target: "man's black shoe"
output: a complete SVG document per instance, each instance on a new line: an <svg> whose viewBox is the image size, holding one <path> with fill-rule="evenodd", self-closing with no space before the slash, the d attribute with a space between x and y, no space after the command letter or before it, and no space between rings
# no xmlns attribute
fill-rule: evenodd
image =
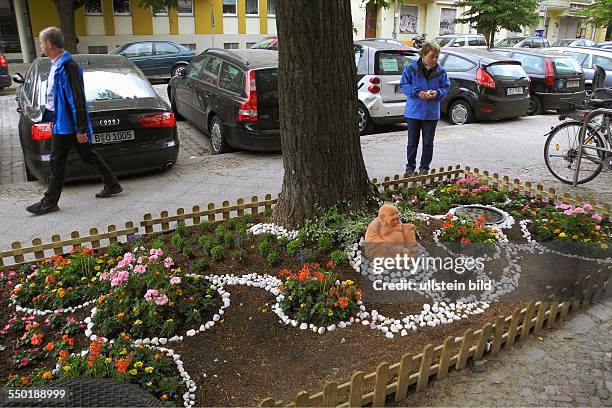
<svg viewBox="0 0 612 408"><path fill-rule="evenodd" d="M98 198L107 198L120 193L124 190L122 188L120 185L112 186L106 186L106 184L101 192L94 195Z"/></svg>
<svg viewBox="0 0 612 408"><path fill-rule="evenodd" d="M57 211L60 209L59 208L57 204L46 204L41 201L41 202L36 203L27 207L26 208L27 211L35 215L42 215L51 212Z"/></svg>

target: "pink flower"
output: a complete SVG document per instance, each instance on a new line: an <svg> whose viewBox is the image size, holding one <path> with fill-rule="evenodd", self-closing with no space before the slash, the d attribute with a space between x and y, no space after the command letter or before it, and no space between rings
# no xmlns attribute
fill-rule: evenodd
<svg viewBox="0 0 612 408"><path fill-rule="evenodd" d="M155 303L158 305L164 305L168 303L168 299L166 295L163 295L155 298Z"/></svg>
<svg viewBox="0 0 612 408"><path fill-rule="evenodd" d="M144 297L145 297L145 300L149 301L153 300L153 298L157 297L159 293L158 290L154 289L148 289L146 293Z"/></svg>
<svg viewBox="0 0 612 408"><path fill-rule="evenodd" d="M139 264L142 264L145 258L146 257L139 256L137 260L138 265Z"/></svg>
<svg viewBox="0 0 612 408"><path fill-rule="evenodd" d="M576 207L573 211L574 216L576 214L582 214L584 213L584 209L581 207Z"/></svg>
<svg viewBox="0 0 612 408"><path fill-rule="evenodd" d="M594 229L596 230L600 230L601 228L601 226L599 225L595 225Z"/></svg>
<svg viewBox="0 0 612 408"><path fill-rule="evenodd" d="M480 187L479 190L482 191L488 191L489 189L490 188L486 185L484 185Z"/></svg>
<svg viewBox="0 0 612 408"><path fill-rule="evenodd" d="M472 189L472 192L474 193L478 193L481 191L478 189Z"/></svg>
<svg viewBox="0 0 612 408"><path fill-rule="evenodd" d="M160 249L156 248L152 248L149 253L150 255L149 260L156 260L163 255L163 251Z"/></svg>
<svg viewBox="0 0 612 408"><path fill-rule="evenodd" d="M555 209L559 209L564 210L572 209L572 206L567 204L560 204L556 206L555 205Z"/></svg>
<svg viewBox="0 0 612 408"><path fill-rule="evenodd" d="M138 265L134 267L134 272L139 273L144 273L146 270L146 266L144 265Z"/></svg>
<svg viewBox="0 0 612 408"><path fill-rule="evenodd" d="M21 366L24 367L28 365L29 361L27 358L22 358L20 362Z"/></svg>
<svg viewBox="0 0 612 408"><path fill-rule="evenodd" d="M124 282L128 280L130 274L126 271L120 271L112 278L111 283L111 287L119 286L123 284Z"/></svg>
<svg viewBox="0 0 612 408"><path fill-rule="evenodd" d="M179 277L172 277L170 280L170 284L173 285L182 283L181 282L181 278Z"/></svg>
<svg viewBox="0 0 612 408"><path fill-rule="evenodd" d="M592 205L587 203L588 204L585 204L581 207L586 211L591 211L593 209Z"/></svg>
<svg viewBox="0 0 612 408"><path fill-rule="evenodd" d="M563 212L564 214L569 216L573 215L573 211L570 209L568 209Z"/></svg>
<svg viewBox="0 0 612 408"><path fill-rule="evenodd" d="M167 268L169 268L174 265L172 258L168 257L164 259L164 266Z"/></svg>
<svg viewBox="0 0 612 408"><path fill-rule="evenodd" d="M592 215L591 218L597 221L601 221L602 220L602 216L599 214L596 213Z"/></svg>
<svg viewBox="0 0 612 408"><path fill-rule="evenodd" d="M8 276L11 277L15 277L17 273L15 272L17 271L11 270L13 271L9 271Z"/></svg>

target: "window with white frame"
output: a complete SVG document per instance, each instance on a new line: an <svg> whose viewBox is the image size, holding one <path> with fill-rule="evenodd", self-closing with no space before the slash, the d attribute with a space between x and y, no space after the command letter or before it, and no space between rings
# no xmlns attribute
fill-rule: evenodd
<svg viewBox="0 0 612 408"><path fill-rule="evenodd" d="M130 15L131 12L130 7L130 0L113 0L113 13L116 15Z"/></svg>
<svg viewBox="0 0 612 408"><path fill-rule="evenodd" d="M85 13L85 15L102 15L103 13L102 4L102 0L88 0L84 7Z"/></svg>
<svg viewBox="0 0 612 408"><path fill-rule="evenodd" d="M267 7L267 15L271 16L275 16L276 14L275 9L276 11L276 0L268 0Z"/></svg>
<svg viewBox="0 0 612 408"><path fill-rule="evenodd" d="M168 7L166 6L151 6L153 16L167 16L168 14Z"/></svg>
<svg viewBox="0 0 612 408"><path fill-rule="evenodd" d="M222 5L223 10L223 14L228 15L237 15L237 0L223 0Z"/></svg>
<svg viewBox="0 0 612 408"><path fill-rule="evenodd" d="M249 15L258 15L259 13L258 8L258 4L259 0L246 0L246 14Z"/></svg>
<svg viewBox="0 0 612 408"><path fill-rule="evenodd" d="M193 15L193 0L178 0L178 5L177 10L179 15Z"/></svg>

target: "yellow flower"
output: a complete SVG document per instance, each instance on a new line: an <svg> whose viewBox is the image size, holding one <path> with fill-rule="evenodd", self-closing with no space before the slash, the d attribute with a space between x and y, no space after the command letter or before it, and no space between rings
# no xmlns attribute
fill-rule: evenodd
<svg viewBox="0 0 612 408"><path fill-rule="evenodd" d="M112 359L107 357L106 359L105 357L105 363L108 364L112 361Z"/></svg>
<svg viewBox="0 0 612 408"><path fill-rule="evenodd" d="M558 234L562 231L559 229L555 229L553 232L553 233Z"/></svg>
<svg viewBox="0 0 612 408"><path fill-rule="evenodd" d="M68 372L69 371L73 368L69 365L67 365L63 367L64 371Z"/></svg>
<svg viewBox="0 0 612 408"><path fill-rule="evenodd" d="M603 242L600 246L600 248L604 249L608 249L608 245L604 243Z"/></svg>
<svg viewBox="0 0 612 408"><path fill-rule="evenodd" d="M85 281L87 278L88 277L83 277L82 276L81 281Z"/></svg>
<svg viewBox="0 0 612 408"><path fill-rule="evenodd" d="M139 368L143 366L144 364L140 361L139 361L135 363L134 366L135 368Z"/></svg>
<svg viewBox="0 0 612 408"><path fill-rule="evenodd" d="M93 282L97 281L97 277L92 277L91 281Z"/></svg>
<svg viewBox="0 0 612 408"><path fill-rule="evenodd" d="M124 348L120 351L119 355L120 354L122 355L127 354L127 350Z"/></svg>
<svg viewBox="0 0 612 408"><path fill-rule="evenodd" d="M152 385L153 385L151 381L150 381L146 383L147 387L152 387Z"/></svg>
<svg viewBox="0 0 612 408"><path fill-rule="evenodd" d="M133 370L129 370L128 373L131 375L135 375L137 374L137 370L135 369L131 369Z"/></svg>
<svg viewBox="0 0 612 408"><path fill-rule="evenodd" d="M306 306L303 302L301 305L300 303L300 308L304 308Z"/></svg>
<svg viewBox="0 0 612 408"><path fill-rule="evenodd" d="M292 296L288 296L288 300L290 301L294 298Z"/></svg>
<svg viewBox="0 0 612 408"><path fill-rule="evenodd" d="M31 283L30 283L29 287L31 288L35 287L35 283L33 282Z"/></svg>
<svg viewBox="0 0 612 408"><path fill-rule="evenodd" d="M133 323L136 325L141 325L143 323L142 320L138 319Z"/></svg>
<svg viewBox="0 0 612 408"><path fill-rule="evenodd" d="M147 373L149 373L149 374L153 372L154 370L154 368L149 366L147 367L146 367L144 371Z"/></svg>
<svg viewBox="0 0 612 408"><path fill-rule="evenodd" d="M99 271L100 270L100 266L98 265L94 267L94 270Z"/></svg>
<svg viewBox="0 0 612 408"><path fill-rule="evenodd" d="M563 232L562 231L559 235L560 238L566 238L567 236L567 234Z"/></svg>
<svg viewBox="0 0 612 408"><path fill-rule="evenodd" d="M333 311L330 309L328 309L327 314L328 316L332 316L333 315Z"/></svg>
<svg viewBox="0 0 612 408"><path fill-rule="evenodd" d="M354 282L353 281L349 279L350 280L346 280L345 283L347 285L352 285Z"/></svg>
<svg viewBox="0 0 612 408"><path fill-rule="evenodd" d="M133 311L134 313L138 313L139 311L139 307L133 307Z"/></svg>
<svg viewBox="0 0 612 408"><path fill-rule="evenodd" d="M579 239L578 238L578 235L575 234L571 237L575 240Z"/></svg>

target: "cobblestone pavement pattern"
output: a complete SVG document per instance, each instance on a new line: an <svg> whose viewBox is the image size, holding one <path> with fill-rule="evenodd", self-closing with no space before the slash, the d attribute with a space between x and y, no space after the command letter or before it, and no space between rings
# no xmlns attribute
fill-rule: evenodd
<svg viewBox="0 0 612 408"><path fill-rule="evenodd" d="M560 329L543 332L540 338L531 336L526 340L486 361L484 372L464 371L451 373L446 379L434 383L421 393L413 393L399 405L464 407L469 406L555 406L564 407L575 406L612 407L612 344L610 338L612 331L612 302L605 301L563 323Z"/></svg>

